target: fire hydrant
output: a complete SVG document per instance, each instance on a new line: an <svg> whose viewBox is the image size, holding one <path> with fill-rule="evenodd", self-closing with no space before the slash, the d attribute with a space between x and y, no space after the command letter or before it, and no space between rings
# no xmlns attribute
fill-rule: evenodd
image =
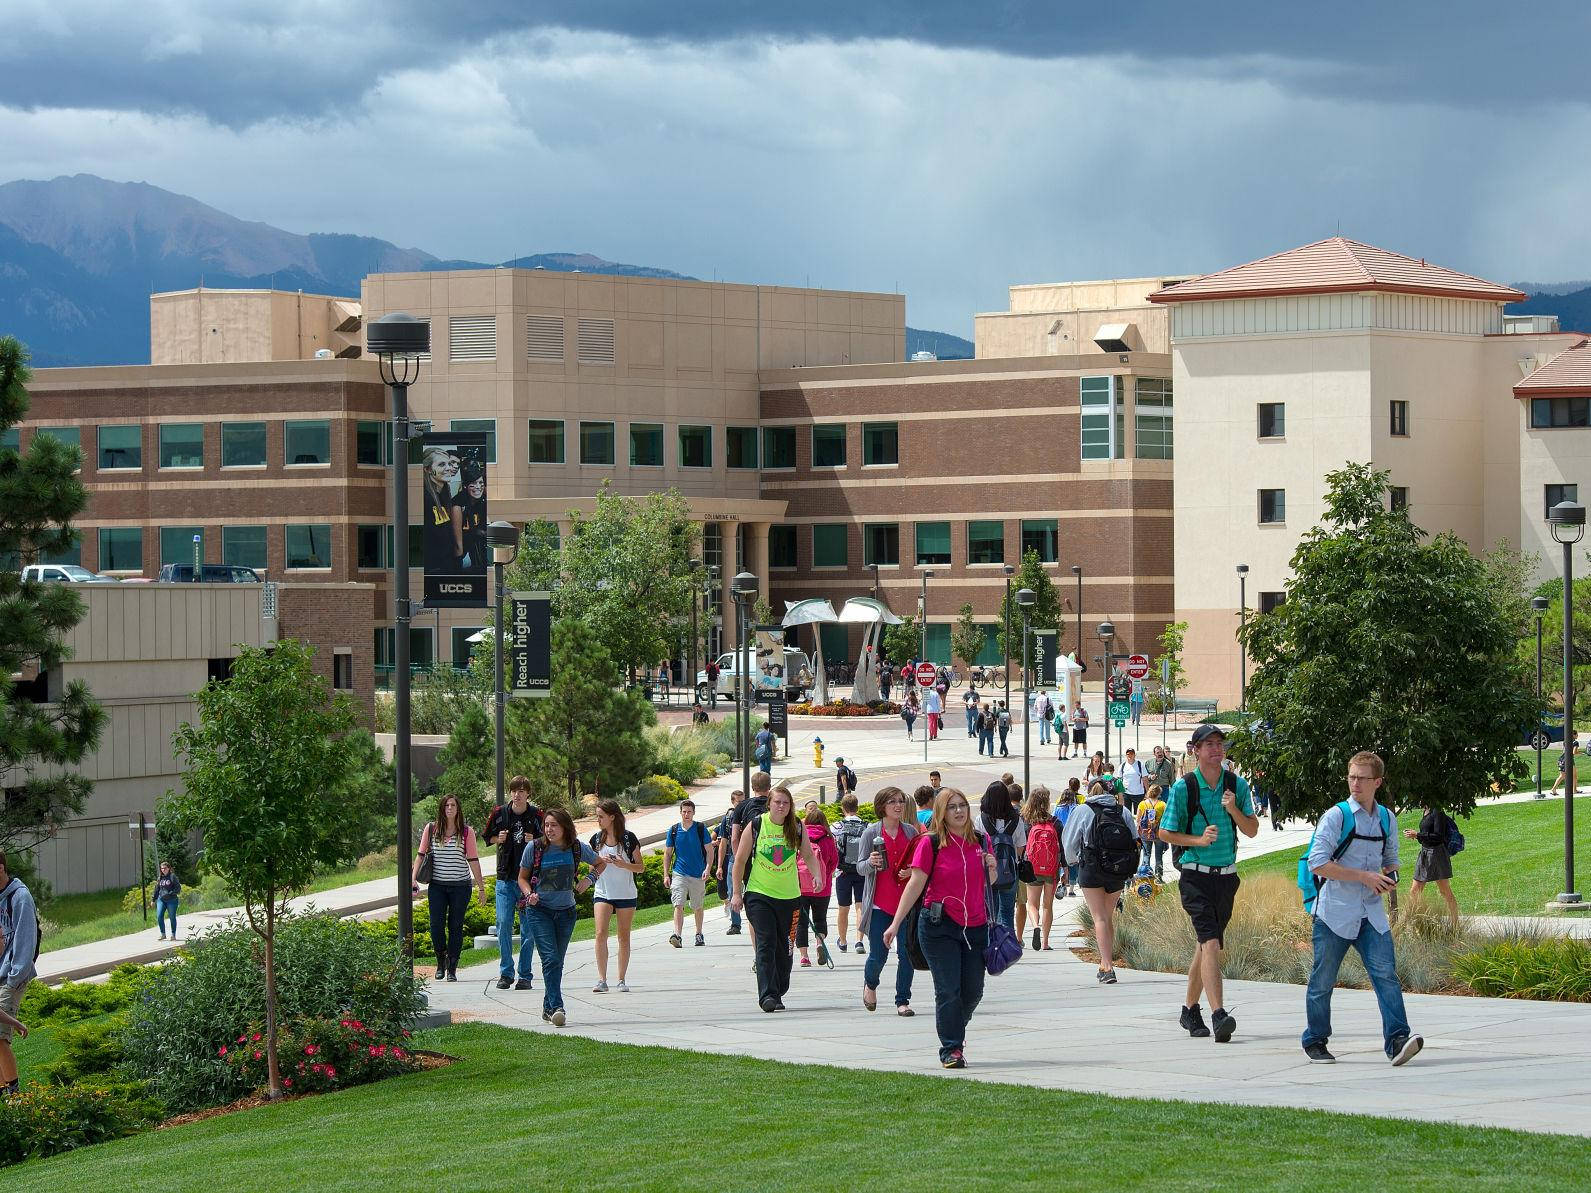
<svg viewBox="0 0 1591 1193"><path fill-rule="evenodd" d="M823 765L823 755L824 747L821 737L815 737L813 742L814 760L814 767L821 769Z"/></svg>

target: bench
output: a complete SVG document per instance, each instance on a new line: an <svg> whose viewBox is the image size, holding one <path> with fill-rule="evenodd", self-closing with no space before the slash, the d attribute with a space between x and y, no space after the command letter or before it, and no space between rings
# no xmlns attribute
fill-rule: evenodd
<svg viewBox="0 0 1591 1193"><path fill-rule="evenodd" d="M1173 712L1178 715L1186 714L1199 716L1201 718L1215 714L1218 708L1217 700L1185 698L1179 696L1174 701Z"/></svg>

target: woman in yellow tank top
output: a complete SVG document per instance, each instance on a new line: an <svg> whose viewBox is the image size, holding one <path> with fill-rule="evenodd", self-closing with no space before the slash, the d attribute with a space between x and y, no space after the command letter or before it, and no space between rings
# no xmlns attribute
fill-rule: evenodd
<svg viewBox="0 0 1591 1193"><path fill-rule="evenodd" d="M760 1007L767 1013L784 1009L782 997L789 988L792 966L790 935L800 902L800 882L796 859L802 859L816 882L822 885L824 869L794 811L792 794L783 786L772 789L766 814L757 818L741 836L732 868L736 889L731 905L735 911L744 910L753 928Z"/></svg>

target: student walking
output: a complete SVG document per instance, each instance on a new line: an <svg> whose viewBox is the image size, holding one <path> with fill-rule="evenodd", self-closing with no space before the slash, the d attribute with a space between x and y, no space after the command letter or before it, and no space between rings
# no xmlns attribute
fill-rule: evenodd
<svg viewBox="0 0 1591 1193"><path fill-rule="evenodd" d="M1146 792L1147 772L1142 762L1137 759L1135 750L1129 748L1125 752L1124 761L1118 776L1118 791L1125 796L1125 803L1127 807L1135 809L1142 801Z"/></svg>
<svg viewBox="0 0 1591 1193"><path fill-rule="evenodd" d="M923 785L915 789L913 796L915 807L914 817L919 828L925 828L931 819L933 802L940 788L936 785Z"/></svg>
<svg viewBox="0 0 1591 1193"><path fill-rule="evenodd" d="M1021 814L1027 832L1024 856L1033 874L1026 886L1028 920L1032 923L1032 946L1035 950L1052 951L1049 942L1053 921L1053 912L1061 864L1061 853L1059 835L1051 812L1049 790L1042 785L1034 787L1022 805Z"/></svg>
<svg viewBox="0 0 1591 1193"><path fill-rule="evenodd" d="M668 941L675 948L681 948L685 909L689 906L694 916L694 943L697 948L704 946L703 920L706 894L708 857L711 851L708 834L700 822L695 821L695 806L693 800L685 799L679 805L681 821L668 829L665 840L664 873L669 876L671 902L673 907L673 932Z"/></svg>
<svg viewBox="0 0 1591 1193"><path fill-rule="evenodd" d="M1000 743L1000 753L1002 757L1009 757L1009 751L1007 743L1011 727L1011 715L1006 703L1003 699L998 702L996 713L996 722Z"/></svg>
<svg viewBox="0 0 1591 1193"><path fill-rule="evenodd" d="M1080 756L1087 752L1087 740L1089 724L1088 714L1080 700L1074 703L1071 719L1073 753Z"/></svg>
<svg viewBox="0 0 1591 1193"><path fill-rule="evenodd" d="M1079 866L1078 883L1093 921L1095 941L1101 959L1095 979L1101 984L1115 984L1113 920L1120 893L1137 868L1139 853L1133 816L1097 781L1091 788L1087 801L1072 811L1067 821L1062 847L1068 864Z"/></svg>
<svg viewBox="0 0 1591 1193"><path fill-rule="evenodd" d="M978 752L981 757L985 752L992 758L994 754L994 736L997 723L997 715L992 701L986 701L978 711L975 718L978 738Z"/></svg>
<svg viewBox="0 0 1591 1193"><path fill-rule="evenodd" d="M525 931L535 945L542 966L544 993L543 1021L562 1028L566 1023L566 1014L560 989L569 944L576 919L576 896L591 887L591 879L579 877L579 863L584 862L599 876L606 866L588 845L578 840L571 817L563 809L553 808L544 813L541 836L527 842L518 866L517 883L525 911Z"/></svg>
<svg viewBox="0 0 1591 1193"><path fill-rule="evenodd" d="M1017 876L1020 857L1026 843L1027 829L1013 802L1011 787L999 780L988 784L973 821L973 829L989 838L990 846L996 862L996 874L991 880L993 917L1014 930Z"/></svg>
<svg viewBox="0 0 1591 1193"><path fill-rule="evenodd" d="M589 846L605 866L598 872L593 894L594 948L598 977L593 993L608 993L608 929L610 922L617 922L618 968L615 989L621 993L629 993L626 979L631 949L630 934L638 900L636 877L644 868L638 839L626 828L625 815L616 800L602 798L597 805L598 832L592 835Z"/></svg>
<svg viewBox="0 0 1591 1193"><path fill-rule="evenodd" d="M1225 1007L1220 956L1240 881L1236 871L1237 832L1252 838L1259 831L1248 786L1234 771L1224 770L1225 732L1217 725L1203 724L1194 731L1190 746L1196 760L1195 768L1171 788L1159 833L1161 840L1174 847L1173 860L1182 873L1178 886L1181 903L1193 926L1197 944L1189 969L1185 1003L1180 1012L1180 1025L1197 1039L1211 1034L1200 1009L1200 995L1209 994L1215 1042L1224 1043L1233 1038L1236 1022Z"/></svg>
<svg viewBox="0 0 1591 1193"><path fill-rule="evenodd" d="M741 835L734 866L734 906L744 909L753 929L759 1004L766 1013L784 1009L783 995L788 992L791 972L790 933L800 906L801 885L797 868L798 858L805 861L813 877L821 882L824 876L822 863L814 853L795 811L790 793L782 787L772 791L766 813L755 818Z"/></svg>
<svg viewBox="0 0 1591 1193"><path fill-rule="evenodd" d="M1160 786L1163 793L1169 790L1178 777L1175 761L1163 746L1157 745L1153 748L1153 756L1149 766L1148 784Z"/></svg>
<svg viewBox="0 0 1591 1193"><path fill-rule="evenodd" d="M870 949L864 969L863 1006L870 1012L877 1008L877 988L890 953L883 936L899 907L901 894L909 875L911 840L919 834L915 818L908 814L906 795L899 787L888 786L879 791L874 806L877 822L867 827L861 841L862 857L857 867L865 882L861 916L867 927ZM911 1016L912 966L903 944L896 951L895 1003L898 1016Z"/></svg>
<svg viewBox="0 0 1591 1193"><path fill-rule="evenodd" d="M1058 837L1063 839L1067 823L1081 802L1080 780L1076 777L1071 777L1059 798L1052 818L1055 824ZM1063 848L1061 859L1062 870L1059 876L1057 898L1065 898L1077 893L1078 866L1067 861Z"/></svg>
<svg viewBox="0 0 1591 1193"><path fill-rule="evenodd" d="M800 881L800 908L796 942L802 967L810 967L809 949L809 934L817 938L817 963L833 969L833 961L825 943L828 932L828 908L838 866L839 854L836 840L820 807L812 803L805 817L805 832L812 850L822 864L822 875L814 874L801 857L797 859L798 876Z"/></svg>
<svg viewBox="0 0 1591 1193"><path fill-rule="evenodd" d="M1417 841L1421 845L1410 890L1411 902L1419 902L1428 883L1435 881L1446 905L1450 925L1455 931L1459 926L1459 909L1451 884L1453 872L1449 843L1457 825L1441 808L1431 805L1426 808L1417 829L1404 830L1404 836Z"/></svg>
<svg viewBox="0 0 1591 1193"><path fill-rule="evenodd" d="M1086 783L1090 784L1103 778L1108 767L1102 751L1095 751L1087 764L1083 778Z"/></svg>
<svg viewBox="0 0 1591 1193"><path fill-rule="evenodd" d="M974 737L976 732L980 731L979 719L981 698L974 684L969 681L968 688L962 697L964 705L967 733L968 738Z"/></svg>
<svg viewBox="0 0 1591 1193"><path fill-rule="evenodd" d="M1047 691L1039 691L1034 702L1033 711L1037 723L1039 740L1038 744L1045 745L1050 743L1052 726L1051 722L1055 711L1055 706Z"/></svg>
<svg viewBox="0 0 1591 1193"><path fill-rule="evenodd" d="M915 688L908 688L905 697L900 703L900 715L905 724L909 741L914 739L914 727L921 709L920 702Z"/></svg>
<svg viewBox="0 0 1591 1193"><path fill-rule="evenodd" d="M854 792L857 785L857 778L854 770L847 766L843 757L837 756L835 760L835 788L837 797L842 799L846 795Z"/></svg>
<svg viewBox="0 0 1591 1193"><path fill-rule="evenodd" d="M162 860L159 865L159 871L155 886L155 898L157 909L157 920L161 940L167 939L166 930L166 922L169 915L170 922L170 940L178 940L177 916L181 887L181 883L168 861Z"/></svg>
<svg viewBox="0 0 1591 1193"><path fill-rule="evenodd" d="M0 1097L9 1097L20 1091L18 1065L11 1047L13 1033L18 1032L25 1037L28 1033L16 1020L27 987L36 974L35 966L39 945L39 920L35 901L29 890L21 881L10 874L5 854L0 851L0 1011L5 1015L0 1020Z"/></svg>
<svg viewBox="0 0 1591 1193"><path fill-rule="evenodd" d="M533 982L532 958L534 945L527 927L528 911L521 906L521 894L517 877L526 846L542 834L543 813L530 800L531 783L525 775L515 775L508 783L509 801L489 812L483 839L496 848L496 865L494 890L496 927L500 970L496 988L507 989L516 984L516 968L513 944L516 919L519 923L521 941L517 961L517 989L531 989Z"/></svg>
<svg viewBox="0 0 1591 1193"><path fill-rule="evenodd" d="M428 904L431 935L437 963L435 979L457 982L456 968L463 945L463 925L473 879L481 905L485 905L485 891L474 831L464 820L460 800L455 795L444 795L439 805L436 820L425 825L413 868L413 882L418 883L422 861L430 854L431 874L428 890Z"/></svg>
<svg viewBox="0 0 1591 1193"><path fill-rule="evenodd" d="M987 885L994 879L996 862L973 829L970 805L963 792L945 787L937 797L929 830L913 844L909 875L894 914L881 938L885 949L894 943L907 913L919 904L918 937L934 982L936 1032L939 1039L939 1061L944 1068L966 1068L965 1049L966 1029L983 995L986 974L983 955L988 939Z"/></svg>
<svg viewBox="0 0 1591 1193"><path fill-rule="evenodd" d="M1382 1020L1384 1052L1394 1067L1403 1065L1423 1049L1423 1038L1411 1032L1395 967L1394 947L1383 895L1396 887L1400 840L1391 813L1378 805L1376 797L1384 776L1384 764L1377 754L1365 750L1351 757L1348 768L1349 799L1327 810L1319 820L1308 854L1308 867L1319 885L1313 908L1313 960L1306 996L1307 1025L1300 1041L1311 1063L1335 1063L1327 1045L1331 1035L1330 1003L1342 962L1350 946L1358 951L1372 985Z"/></svg>
<svg viewBox="0 0 1591 1193"><path fill-rule="evenodd" d="M943 697L937 685L928 688L923 698L923 708L927 721L927 731L929 740L937 740L943 708Z"/></svg>
<svg viewBox="0 0 1591 1193"><path fill-rule="evenodd" d="M738 819L738 810L745 798L745 791L736 788L730 795L730 806L714 830L714 873L717 879L719 895L727 903L732 895L729 874L733 855L734 829ZM725 935L735 935L742 931L741 914L730 906L730 923Z"/></svg>
<svg viewBox="0 0 1591 1193"><path fill-rule="evenodd" d="M1143 851L1141 872L1152 872L1159 880L1164 881L1164 857L1166 845L1159 837L1159 828L1166 809L1163 789L1157 782L1149 788L1143 800L1138 804L1136 816L1137 836Z"/></svg>
<svg viewBox="0 0 1591 1193"><path fill-rule="evenodd" d="M853 904L858 908L855 945L859 956L865 952L863 940L865 927L860 911L866 881L858 872L858 865L863 855L862 838L867 824L858 815L859 803L855 794L848 794L841 799L842 819L834 826L833 833L837 853L835 887L838 945L842 953L848 950L847 933L850 910Z"/></svg>

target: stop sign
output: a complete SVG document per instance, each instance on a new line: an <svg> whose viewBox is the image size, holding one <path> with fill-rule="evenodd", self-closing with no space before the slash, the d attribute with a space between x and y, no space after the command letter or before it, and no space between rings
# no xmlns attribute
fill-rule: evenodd
<svg viewBox="0 0 1591 1193"><path fill-rule="evenodd" d="M1125 669L1127 674L1133 679L1142 680L1148 676L1150 669L1150 660L1143 654L1133 654L1127 659Z"/></svg>
<svg viewBox="0 0 1591 1193"><path fill-rule="evenodd" d="M926 688L934 685L937 675L937 668L930 662L925 661L918 664L916 675L918 685Z"/></svg>

